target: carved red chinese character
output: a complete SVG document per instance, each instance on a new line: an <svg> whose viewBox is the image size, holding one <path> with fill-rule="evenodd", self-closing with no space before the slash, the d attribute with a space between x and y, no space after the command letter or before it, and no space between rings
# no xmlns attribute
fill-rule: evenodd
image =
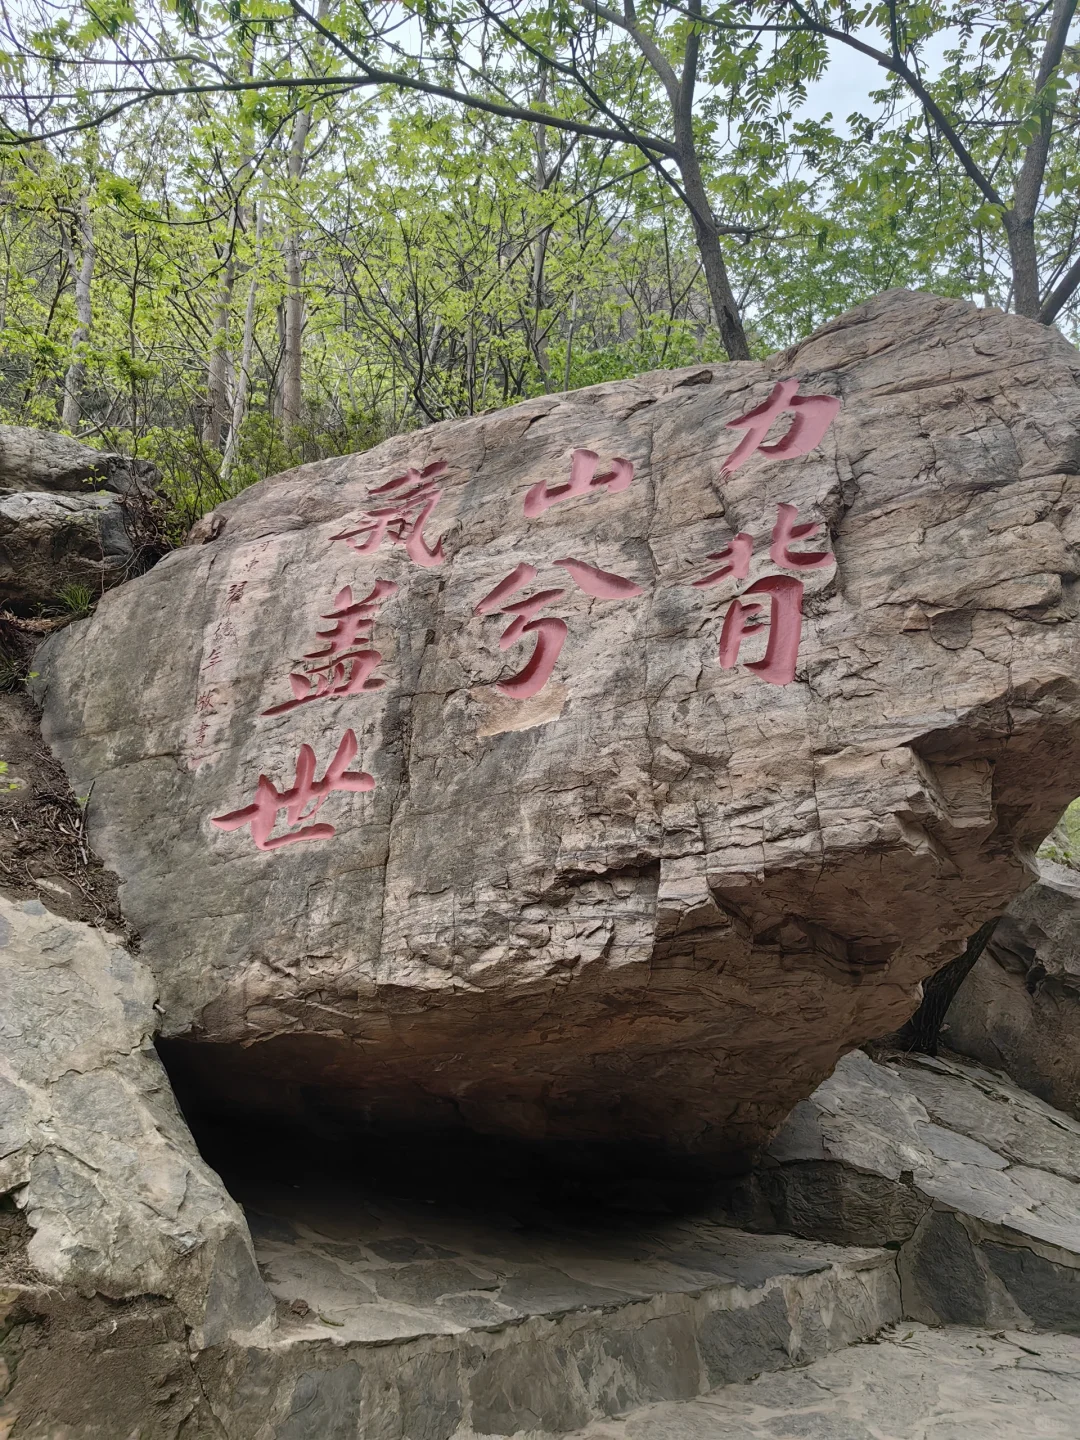
<svg viewBox="0 0 1080 1440"><path fill-rule="evenodd" d="M398 585L392 581L377 579L374 587L363 600L354 602L351 586L346 586L335 596L333 608L319 618L335 621L331 629L316 632L317 638L329 642L322 648L306 652L302 659L313 662L302 670L288 675L294 698L264 710L262 714L268 716L282 714L311 701L326 698L339 699L384 687L386 681L372 674L382 660L381 652L370 647L374 619L386 598L398 591Z"/></svg>
<svg viewBox="0 0 1080 1440"><path fill-rule="evenodd" d="M778 505L777 520L772 532L770 550L770 558L781 567L795 570L821 568L834 563L835 555L829 551L815 551L795 552L789 548L794 541L816 536L822 528L822 524L814 522L794 524L798 509L790 504L782 503Z"/></svg>
<svg viewBox="0 0 1080 1440"><path fill-rule="evenodd" d="M321 781L315 779L316 757L310 745L302 744L298 757L294 782L289 789L280 792L264 774L258 776L254 802L239 810L210 819L212 824L227 832L248 826L257 848L267 851L298 842L330 839L336 832L334 826L324 822L306 825L301 822L313 819L331 793L338 792L368 792L375 788L374 778L365 771L351 771L347 768L357 754L358 746L354 732L347 729ZM278 811L286 810L287 825L303 827L293 833L273 837Z"/></svg>
<svg viewBox="0 0 1080 1440"><path fill-rule="evenodd" d="M404 548L413 562L427 568L443 565L445 558L441 536L432 547L424 538L424 526L441 498L442 492L434 480L448 469L448 462L437 461L420 470L410 467L405 474L368 491L367 501L384 496L390 497L388 503L366 509L360 525L331 536L332 541L343 541L359 554L370 554L377 550L385 538Z"/></svg>
<svg viewBox="0 0 1080 1440"><path fill-rule="evenodd" d="M766 576L753 583L729 605L723 624L718 657L723 668L732 668L737 664L743 636L753 634L768 624L769 634L765 657L746 666L770 683L784 685L793 681L801 634L803 583L788 576ZM795 551L791 547L795 542L813 537L823 528L818 522L796 523L798 508L783 502L777 506L777 519L771 534L770 557L775 564L790 570L817 569L836 562L834 553L827 551ZM713 587L729 577L740 581L748 576L754 541L750 535L741 531L722 550L709 554L708 559L729 562L690 584L698 588ZM769 618L765 622L762 602L745 598L755 594L769 597Z"/></svg>
<svg viewBox="0 0 1080 1440"><path fill-rule="evenodd" d="M691 583L698 588L705 588L719 583L730 575L737 579L745 579L748 575L753 546L753 538L748 534L740 531L729 544L719 551L711 553L706 557L711 560L727 559L728 563Z"/></svg>
<svg viewBox="0 0 1080 1440"><path fill-rule="evenodd" d="M497 612L515 617L500 638L500 650L505 650L528 634L536 634L536 646L525 666L509 680L497 682L496 689L514 699L524 700L540 692L550 678L569 632L565 621L554 617L536 618L541 610L567 593L565 588L548 588L527 599L507 604L502 602L537 579L538 571L532 564L521 563L483 598L474 609L475 615L484 616ZM567 571L574 583L588 595L601 599L629 598L643 593L642 587L618 575L568 557L553 563Z"/></svg>
<svg viewBox="0 0 1080 1440"><path fill-rule="evenodd" d="M618 493L628 488L633 479L634 467L632 461L614 456L611 471L596 475L599 458L596 452L585 449L574 449L571 459L571 473L569 482L549 487L546 481L541 481L530 488L524 499L524 514L529 518L536 518L553 505L604 488L611 493Z"/></svg>
<svg viewBox="0 0 1080 1440"><path fill-rule="evenodd" d="M727 424L727 428L746 430L746 434L724 462L722 474L731 475L757 451L764 455L779 459L794 458L809 453L820 443L841 404L837 397L824 395L798 396L799 381L795 378L778 381L766 402ZM773 445L762 444L775 420L786 412L791 412L794 418L787 432Z"/></svg>
<svg viewBox="0 0 1080 1440"><path fill-rule="evenodd" d="M747 667L769 683L783 685L791 683L794 678L801 633L803 583L789 576L767 576L749 585L741 597L732 601L722 627L718 659L723 669L733 668L737 663L743 636L762 629L762 602L746 599L753 594L768 596L770 604L769 635L763 660L748 663Z"/></svg>

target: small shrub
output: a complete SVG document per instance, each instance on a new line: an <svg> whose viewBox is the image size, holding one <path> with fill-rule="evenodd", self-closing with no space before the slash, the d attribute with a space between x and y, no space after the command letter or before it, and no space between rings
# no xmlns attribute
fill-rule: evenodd
<svg viewBox="0 0 1080 1440"><path fill-rule="evenodd" d="M92 611L94 603L94 595L88 586L79 582L71 582L63 587L59 592L57 598L59 606L74 618L86 618Z"/></svg>

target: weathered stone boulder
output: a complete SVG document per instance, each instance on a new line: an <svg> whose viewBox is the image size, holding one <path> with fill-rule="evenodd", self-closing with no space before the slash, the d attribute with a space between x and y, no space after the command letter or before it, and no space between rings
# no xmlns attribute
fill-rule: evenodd
<svg viewBox="0 0 1080 1440"><path fill-rule="evenodd" d="M55 604L67 585L86 585L94 599L104 589L123 580L137 564L137 554L145 537L147 508L157 474L153 466L85 446L67 436L20 427L0 426L0 603L24 614L41 605Z"/></svg>
<svg viewBox="0 0 1080 1440"><path fill-rule="evenodd" d="M1080 356L1053 330L957 301L895 291L863 306L773 360L646 375L395 438L366 454L305 466L251 488L200 524L195 539L49 642L39 656L46 736L81 794L94 782L91 842L123 882L122 901L160 985L163 1031L218 1108L293 1114L321 1126L464 1126L537 1140L626 1143L715 1160L762 1141L853 1045L896 1028L917 1003L919 984L1029 880L1025 860L1080 787Z"/></svg>
<svg viewBox="0 0 1080 1440"><path fill-rule="evenodd" d="M131 559L133 549L124 527L124 513L117 496L106 493L75 494L27 492L0 496L0 603L23 613L38 605L56 604L68 586L84 585L94 600L105 586L123 580L125 563Z"/></svg>
<svg viewBox="0 0 1080 1440"><path fill-rule="evenodd" d="M1008 1074L1020 1085L1060 1109L1080 1119L1080 873L1051 861L1037 860L1038 880L1011 903L982 956L965 980L948 1010L942 1038L950 1048Z"/></svg>
<svg viewBox="0 0 1080 1440"><path fill-rule="evenodd" d="M160 477L153 464L84 445L67 435L24 427L0 425L0 492L40 491L85 493L89 487L125 494L134 488L152 487Z"/></svg>
<svg viewBox="0 0 1080 1440"><path fill-rule="evenodd" d="M17 904L0 897L0 1197L12 1195L32 1231L25 1257L31 1270L22 1278L31 1297L42 1286L66 1293L120 1300L148 1296L172 1302L196 1345L211 1345L265 1329L274 1305L259 1276L242 1212L199 1156L150 1039L155 1026L153 977L143 964L97 929L50 914L37 900ZM1 1285L0 1301L10 1310L20 1295Z"/></svg>
<svg viewBox="0 0 1080 1440"><path fill-rule="evenodd" d="M736 1220L825 1240L842 1233L846 1242L896 1247L905 1316L930 1323L1039 1327L1080 1334L1080 1124L997 1075L972 1065L922 1056L893 1056L879 1063L858 1051L842 1059L833 1075L797 1106L769 1147L760 1170L738 1184L728 1208Z"/></svg>

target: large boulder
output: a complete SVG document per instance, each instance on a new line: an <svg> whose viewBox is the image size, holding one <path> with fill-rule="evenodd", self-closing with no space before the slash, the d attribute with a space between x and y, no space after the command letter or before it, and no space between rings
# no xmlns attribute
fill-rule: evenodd
<svg viewBox="0 0 1080 1440"><path fill-rule="evenodd" d="M171 1302L197 1346L262 1335L273 1316L273 1303L258 1273L243 1213L199 1156L153 1047L155 984L148 969L107 935L83 923L59 918L35 900L15 903L0 896L0 1197L13 1196L30 1230L21 1285L0 1288L0 1301L10 1310L23 1293L33 1309L40 1289L126 1301L148 1296ZM0 1279L11 1260L0 1242Z"/></svg>
<svg viewBox="0 0 1080 1440"><path fill-rule="evenodd" d="M127 494L134 488L153 486L159 477L157 470L150 462L135 460L116 453L87 446L67 435L20 426L0 425L0 492L36 492L85 493L88 485L120 494Z"/></svg>
<svg viewBox="0 0 1080 1440"><path fill-rule="evenodd" d="M39 606L58 604L74 585L85 588L87 601L96 599L102 589L125 579L125 566L132 559L133 546L125 528L123 507L117 496L106 493L78 494L25 492L0 496L0 603L24 614Z"/></svg>
<svg viewBox="0 0 1080 1440"><path fill-rule="evenodd" d="M363 455L310 464L251 488L200 524L194 540L47 643L39 659L46 736L81 794L94 784L90 840L122 881L122 901L160 985L166 1052L219 1111L288 1113L320 1127L465 1125L531 1140L628 1143L715 1162L762 1141L853 1045L896 1028L917 1004L920 983L1031 878L1025 860L1080 788L1080 473L1080 357L1046 326L928 295L893 292L864 305L772 360L655 373L397 437Z"/></svg>
<svg viewBox="0 0 1080 1440"><path fill-rule="evenodd" d="M1037 882L1015 899L997 925L990 942L960 988L947 1013L943 1036L949 1047L988 1066L1006 1071L1016 1082L1058 1108L1080 1118L1080 872L1040 858Z"/></svg>
<svg viewBox="0 0 1080 1440"><path fill-rule="evenodd" d="M44 605L55 605L69 587L82 586L93 599L103 590L122 581L137 568L145 544L157 472L153 466L85 446L68 436L13 426L0 426L0 604L25 615Z"/></svg>

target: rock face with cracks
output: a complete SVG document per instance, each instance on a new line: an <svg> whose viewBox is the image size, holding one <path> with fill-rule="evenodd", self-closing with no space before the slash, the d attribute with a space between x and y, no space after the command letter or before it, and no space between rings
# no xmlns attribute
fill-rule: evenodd
<svg viewBox="0 0 1080 1440"><path fill-rule="evenodd" d="M0 1199L13 1194L32 1232L26 1256L37 1280L61 1291L121 1300L150 1295L174 1302L196 1345L212 1345L268 1327L273 1303L258 1274L243 1214L199 1156L150 1040L154 1024L154 980L145 966L99 930L49 913L38 900L16 904L0 896ZM0 1286L0 1312L12 1306L20 1289Z"/></svg>
<svg viewBox="0 0 1080 1440"><path fill-rule="evenodd" d="M1005 1070L1015 1081L1058 1108L1080 1119L1080 873L1052 861L1038 860L1039 879L1014 902L999 922L989 944L954 998L946 1017L945 1042L952 1048L987 1065Z"/></svg>
<svg viewBox="0 0 1080 1440"><path fill-rule="evenodd" d="M1080 355L1050 329L957 301L892 291L773 359L646 375L398 437L365 454L302 467L249 489L200 524L191 544L104 599L93 619L65 630L40 653L45 733L80 794L93 783L89 838L123 882L122 901L160 985L164 1030L219 1109L290 1111L323 1124L466 1126L534 1141L634 1143L713 1162L762 1142L851 1046L897 1027L918 1002L918 985L1029 880L1025 859L1080 788Z"/></svg>
<svg viewBox="0 0 1080 1440"><path fill-rule="evenodd" d="M145 511L159 474L151 464L90 448L65 435L0 424L0 603L22 613L34 613L41 605L54 605L65 586L84 585L92 595L123 581L136 563L136 548L144 541Z"/></svg>
<svg viewBox="0 0 1080 1440"><path fill-rule="evenodd" d="M878 1064L859 1052L844 1057L831 1077L795 1109L769 1147L760 1171L738 1183L730 1213L739 1223L774 1225L822 1240L841 1231L848 1242L890 1245L897 1255L905 1315L927 1323L1038 1327L1080 1334L1080 1124L998 1075L973 1065L924 1056L896 1057Z"/></svg>

